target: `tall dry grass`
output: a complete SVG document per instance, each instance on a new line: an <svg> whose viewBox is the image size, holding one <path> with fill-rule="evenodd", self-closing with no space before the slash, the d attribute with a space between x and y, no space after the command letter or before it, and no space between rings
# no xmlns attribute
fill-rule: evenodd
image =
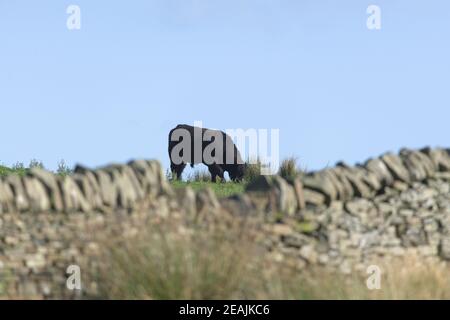
<svg viewBox="0 0 450 320"><path fill-rule="evenodd" d="M369 290L366 283L369 275L361 274L344 275L317 267L313 267L301 272L285 267L268 259L266 254L256 243L255 239L245 232L245 227L231 228L202 228L176 230L163 225L149 227L147 232L119 243L109 244L106 269L96 275L99 286L99 299L208 299L255 299L259 300L272 299L279 300L334 299L450 299L450 286L449 267L441 263L426 262L415 256L409 256L389 263L380 261L379 265L382 271L381 290Z"/></svg>

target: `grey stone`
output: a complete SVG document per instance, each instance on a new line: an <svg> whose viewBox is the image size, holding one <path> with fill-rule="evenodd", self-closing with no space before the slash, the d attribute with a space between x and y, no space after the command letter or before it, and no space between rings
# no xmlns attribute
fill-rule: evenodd
<svg viewBox="0 0 450 320"><path fill-rule="evenodd" d="M134 170L130 167L128 166L124 166L122 170L122 174L124 174L130 182L138 199L142 199L145 197L145 193Z"/></svg>
<svg viewBox="0 0 450 320"><path fill-rule="evenodd" d="M345 176L350 183L353 189L353 193L355 197L369 198L373 197L375 193L371 190L365 182L362 176L355 172L350 168L341 164L341 170L340 172L341 176Z"/></svg>
<svg viewBox="0 0 450 320"><path fill-rule="evenodd" d="M125 208L129 209L133 207L138 199L138 196L135 189L134 190L133 184L127 175L121 173L121 168L117 167L110 167L103 170L107 171L112 177L112 186L116 189L117 199L118 200L116 204L119 208Z"/></svg>
<svg viewBox="0 0 450 320"><path fill-rule="evenodd" d="M10 185L5 182L0 177L0 213L12 212L14 211L15 203L14 195Z"/></svg>
<svg viewBox="0 0 450 320"><path fill-rule="evenodd" d="M88 202L79 188L77 184L71 176L64 176L61 181L61 188L63 196L64 210L67 212L77 211L88 212L92 210L92 208Z"/></svg>
<svg viewBox="0 0 450 320"><path fill-rule="evenodd" d="M381 157L381 159L385 164L395 179L407 183L409 183L411 179L410 180L410 175L408 171L405 167L400 157L391 153L387 153Z"/></svg>
<svg viewBox="0 0 450 320"><path fill-rule="evenodd" d="M450 236L444 236L443 238L442 236L441 242L439 246L439 254L442 259L446 260L450 260Z"/></svg>
<svg viewBox="0 0 450 320"><path fill-rule="evenodd" d="M326 169L322 171L323 173L329 180L332 184L334 189L336 192L336 196L334 200L346 200L348 196L346 192L345 187L336 174L334 170L328 169Z"/></svg>
<svg viewBox="0 0 450 320"><path fill-rule="evenodd" d="M434 165L437 170L442 171L450 171L450 156L448 152L444 149L437 149L425 148L420 151L424 153L432 160L432 161Z"/></svg>
<svg viewBox="0 0 450 320"><path fill-rule="evenodd" d="M336 167L330 170L331 173L335 175L339 182L341 187L339 191L339 200L348 200L354 197L354 191L352 186L350 182L347 178L345 174L343 174L343 169L340 167Z"/></svg>
<svg viewBox="0 0 450 320"><path fill-rule="evenodd" d="M293 215L297 211L298 207L298 201L295 192L294 188L285 180L279 176L275 176L275 184L279 193L278 195L279 199L279 209L280 211L289 215Z"/></svg>
<svg viewBox="0 0 450 320"><path fill-rule="evenodd" d="M364 213L366 213L374 208L374 204L370 201L366 199L354 199L356 200L348 201L345 204L345 210L353 215L358 216Z"/></svg>
<svg viewBox="0 0 450 320"><path fill-rule="evenodd" d="M52 173L40 168L36 167L31 169L29 175L39 180L45 186L47 194L49 195L52 208L56 211L62 211L64 207L63 206L63 202L60 189L58 184L57 177Z"/></svg>
<svg viewBox="0 0 450 320"><path fill-rule="evenodd" d="M303 190L303 185L300 178L296 178L294 181L293 185L297 202L297 206L299 210L303 210L306 206L305 198Z"/></svg>
<svg viewBox="0 0 450 320"><path fill-rule="evenodd" d="M12 190L14 195L15 203L15 207L18 211L23 212L29 209L29 201L26 194L22 180L19 176L15 175L10 175L6 177L5 182L8 183Z"/></svg>
<svg viewBox="0 0 450 320"><path fill-rule="evenodd" d="M214 215L218 215L220 206L220 204L215 194L210 188L206 188L199 191L196 195L196 201L197 213L200 215L206 212L210 213Z"/></svg>
<svg viewBox="0 0 450 320"><path fill-rule="evenodd" d="M326 196L321 193L308 189L304 189L303 192L305 199L305 201L306 205L319 206L324 205L326 202Z"/></svg>
<svg viewBox="0 0 450 320"><path fill-rule="evenodd" d="M157 196L161 194L173 194L173 191L168 183L165 178L161 167L158 161L154 161L138 160L134 160L129 162L129 166L133 169L139 182L139 183L145 194L153 197Z"/></svg>
<svg viewBox="0 0 450 320"><path fill-rule="evenodd" d="M381 180L376 174L371 171L367 170L364 166L359 166L355 168L359 171L359 174L366 185L368 185L371 190L375 193L379 192L383 187Z"/></svg>
<svg viewBox="0 0 450 320"><path fill-rule="evenodd" d="M113 183L112 177L106 172L102 170L95 170L94 172L99 188L101 195L102 201L104 206L113 208L117 206L117 190Z"/></svg>
<svg viewBox="0 0 450 320"><path fill-rule="evenodd" d="M329 176L321 172L316 173L312 174L302 177L302 181L304 188L312 190L320 193L324 195L327 203L331 203L333 200L337 200L337 191L334 186L332 181Z"/></svg>
<svg viewBox="0 0 450 320"><path fill-rule="evenodd" d="M367 170L375 174L383 187L392 185L394 178L386 165L382 160L377 158L378 159L371 159L367 161L364 165Z"/></svg>
<svg viewBox="0 0 450 320"><path fill-rule="evenodd" d="M416 151L405 149L401 149L400 155L406 167L410 174L411 179L414 181L421 181L425 180L429 176L431 176L434 172L430 166L433 166L430 160L425 157L422 153Z"/></svg>
<svg viewBox="0 0 450 320"><path fill-rule="evenodd" d="M31 212L44 212L50 210L51 206L51 203L44 186L38 179L31 177L24 177L23 180L24 186L29 200L30 208Z"/></svg>
<svg viewBox="0 0 450 320"><path fill-rule="evenodd" d="M86 173L80 174L76 173L72 176L74 180L77 184L80 189L86 200L91 206L93 209L102 210L103 205L100 188L97 182L93 173L89 171L84 172Z"/></svg>
<svg viewBox="0 0 450 320"><path fill-rule="evenodd" d="M293 186L292 186L285 180L279 176L259 176L247 186L246 191L251 192L265 193L269 194L269 199L275 199L271 202L273 207L280 212L286 213L289 215L293 215L299 208L299 196ZM304 189L303 192L304 195Z"/></svg>

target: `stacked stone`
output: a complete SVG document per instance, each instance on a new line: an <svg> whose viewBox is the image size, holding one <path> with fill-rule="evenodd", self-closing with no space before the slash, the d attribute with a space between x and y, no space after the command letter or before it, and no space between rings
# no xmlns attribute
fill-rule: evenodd
<svg viewBox="0 0 450 320"><path fill-rule="evenodd" d="M284 215L269 227L274 237L268 237L266 242L277 260L289 260L294 266L303 267L316 264L336 268L348 274L353 269L365 270L368 264L382 257L396 257L417 254L427 259L450 260L450 150L425 148L420 150L402 149L398 155L387 153L376 159L370 159L363 164L352 167L340 162L336 167L308 174L298 179L293 183L281 182L279 177L262 177L249 186L248 194L253 199L254 207L260 206L267 212L277 213L291 210L295 207L301 214L293 218ZM286 196L295 193L295 197Z"/></svg>
<svg viewBox="0 0 450 320"><path fill-rule="evenodd" d="M115 209L131 209L141 200L148 199L171 191L158 161L151 161L137 160L124 165L111 165L94 171L77 165L74 175L60 176L39 168L33 168L26 176L11 175L0 179L0 213L13 212L73 212L108 211Z"/></svg>
<svg viewBox="0 0 450 320"><path fill-rule="evenodd" d="M8 279L8 294L15 296L54 298L73 297L73 292L67 290L65 269L72 264L80 265L83 270L91 270L95 264L105 263L99 257L102 243L117 236L137 234L151 218L153 224L166 218L186 230L191 225L183 220L191 216L202 225L227 222L225 228L233 228L226 213L246 217L265 218L255 232L266 231L261 237L276 261L292 262L295 266L322 265L348 272L357 267L363 270L378 257L404 256L409 253L417 253L424 257L450 261L450 150L425 148L421 150L402 149L398 156L390 153L353 167L340 163L336 166L288 181L278 176L261 177L249 186L245 194L219 200L210 189L195 192L189 188L171 191L158 162L141 160L122 165L113 165L94 170L78 166L72 176L61 177L39 169L34 169L24 177L13 175L0 179L0 279ZM137 203L149 200L149 207L137 207ZM19 212L38 212L41 214L16 214ZM72 212L69 216L52 212ZM4 295L0 280L0 299ZM102 214L117 209L117 214Z"/></svg>
<svg viewBox="0 0 450 320"><path fill-rule="evenodd" d="M363 164L351 166L341 162L334 167L306 174L291 181L285 180L279 176L260 176L247 186L247 195L237 197L246 204L247 210L255 208L268 212L278 212L293 215L308 207L329 207L334 201L343 202L358 198L371 199L383 193L389 188L395 188L399 190L407 190L413 182L420 182L436 176L450 174L450 151L443 149L434 149L427 148L420 150L402 149L398 155L387 153L375 159L370 159ZM252 203L249 207L248 202Z"/></svg>
<svg viewBox="0 0 450 320"><path fill-rule="evenodd" d="M334 201L346 201L355 198L360 198L371 199L380 194L388 187L400 188L405 189L413 182L420 182L434 176L440 172L446 172L450 171L450 151L445 149L434 149L426 148L421 150L416 150L402 149L398 156L392 153L387 153L378 158L370 159L363 164L352 167L342 163L338 163L336 167L319 171L318 172L310 173L301 179L303 190L304 199L307 205L319 206L324 205L329 205Z"/></svg>

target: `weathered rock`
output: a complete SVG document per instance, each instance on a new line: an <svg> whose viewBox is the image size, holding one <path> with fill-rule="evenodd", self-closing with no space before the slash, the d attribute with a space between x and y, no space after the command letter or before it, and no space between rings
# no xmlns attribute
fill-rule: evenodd
<svg viewBox="0 0 450 320"><path fill-rule="evenodd" d="M154 197L160 194L168 194L172 192L172 191L165 178L164 177L162 169L158 162L154 161L138 160L133 161L129 162L129 166L133 169L139 182L139 184L143 190L144 194Z"/></svg>
<svg viewBox="0 0 450 320"><path fill-rule="evenodd" d="M129 177L121 172L121 168L116 166L112 166L104 169L105 171L109 173L112 179L112 183L115 189L116 189L117 199L118 200L116 204L119 208L126 208L128 209L133 207L133 206L139 198L135 189L132 182Z"/></svg>
<svg viewBox="0 0 450 320"><path fill-rule="evenodd" d="M304 189L303 192L305 199L305 201L306 205L319 206L321 206L325 204L326 202L326 196L321 193L308 189Z"/></svg>
<svg viewBox="0 0 450 320"><path fill-rule="evenodd" d="M433 174L434 174L434 166L429 158L428 158L422 153L414 150L402 149L400 153L400 157L402 158L403 162L408 170L410 174L412 181L422 181Z"/></svg>
<svg viewBox="0 0 450 320"><path fill-rule="evenodd" d="M0 177L0 213L7 212L13 212L15 207L15 201L13 192L10 186L10 185L5 182Z"/></svg>
<svg viewBox="0 0 450 320"><path fill-rule="evenodd" d="M349 201L345 203L345 207L346 211L352 214L352 215L359 216L362 214L367 212L374 208L374 207L373 203L365 199L354 199L356 200Z"/></svg>
<svg viewBox="0 0 450 320"><path fill-rule="evenodd" d="M248 185L246 190L250 192L264 192L268 193L273 196L268 199L274 199L275 202L270 205L275 208L281 212L291 215L295 213L299 209L298 204L298 197L293 187L285 180L279 176L260 176L257 178Z"/></svg>
<svg viewBox="0 0 450 320"><path fill-rule="evenodd" d="M33 212L42 212L49 211L51 207L51 203L44 186L38 179L31 177L23 177L23 181L26 193L28 197L30 206L30 210Z"/></svg>
<svg viewBox="0 0 450 320"><path fill-rule="evenodd" d="M104 206L112 208L117 207L117 189L113 183L112 177L106 172L102 170L95 170L94 173L100 190L102 201Z"/></svg>
<svg viewBox="0 0 450 320"><path fill-rule="evenodd" d="M194 215L196 211L196 195L194 191L191 187L187 186L189 187L177 189L175 192L175 194L180 205L184 207L189 215Z"/></svg>
<svg viewBox="0 0 450 320"><path fill-rule="evenodd" d="M382 187L384 187L392 185L394 178L386 165L382 160L377 158L378 159L371 159L367 161L364 165L367 170L375 174L380 182Z"/></svg>
<svg viewBox="0 0 450 320"><path fill-rule="evenodd" d="M341 163L339 164L340 168L339 174L347 179L350 183L353 189L353 193L355 197L371 198L375 193L368 186L364 181L363 176L356 169L354 170L347 166Z"/></svg>
<svg viewBox="0 0 450 320"><path fill-rule="evenodd" d="M337 191L334 186L332 180L329 175L322 172L318 172L316 173L307 175L302 178L302 182L305 189L309 189L320 193L324 195L326 200L328 204L337 199Z"/></svg>
<svg viewBox="0 0 450 320"><path fill-rule="evenodd" d="M412 180L408 171L405 167L400 157L391 153L387 153L381 157L381 159L385 164L390 171L394 178L403 182L408 183Z"/></svg>
<svg viewBox="0 0 450 320"><path fill-rule="evenodd" d="M100 210L102 209L103 205L100 188L96 179L93 173L87 170L84 174L75 173L72 177L77 184L86 200L90 205L93 209Z"/></svg>
<svg viewBox="0 0 450 320"><path fill-rule="evenodd" d="M450 156L446 149L437 149L425 148L420 151L424 153L432 160L432 161L435 167L436 168L440 171L450 171Z"/></svg>
<svg viewBox="0 0 450 320"><path fill-rule="evenodd" d="M299 210L303 210L306 206L305 198L303 190L303 185L300 178L296 178L294 181L293 185L297 202L297 206Z"/></svg>
<svg viewBox="0 0 450 320"><path fill-rule="evenodd" d="M275 176L275 184L277 192L279 210L284 213L287 213L288 215L292 215L296 213L298 208L298 201L295 192L294 188L285 180L279 176Z"/></svg>
<svg viewBox="0 0 450 320"><path fill-rule="evenodd" d="M220 207L220 204L215 194L210 188L206 188L199 191L196 195L196 204L198 215L201 215L205 213L209 213L215 215L217 215Z"/></svg>
<svg viewBox="0 0 450 320"><path fill-rule="evenodd" d="M331 173L335 175L339 182L341 187L339 191L339 200L348 200L354 197L354 193L353 188L350 182L347 178L345 174L344 175L341 167L336 167L330 170Z"/></svg>
<svg viewBox="0 0 450 320"><path fill-rule="evenodd" d="M47 195L49 196L52 208L56 211L61 211L64 209L62 197L58 182L58 177L52 173L45 170L41 168L35 167L30 170L29 176L33 177L37 179L45 186Z"/></svg>
<svg viewBox="0 0 450 320"><path fill-rule="evenodd" d="M133 170L128 166L123 166L122 170L122 174L125 175L131 184L134 191L138 200L144 199L145 195L145 194L144 190L140 184L140 183L134 170Z"/></svg>
<svg viewBox="0 0 450 320"><path fill-rule="evenodd" d="M434 178L438 179L447 180L445 181L450 181L450 172L437 172L433 174Z"/></svg>
<svg viewBox="0 0 450 320"><path fill-rule="evenodd" d="M432 177L433 175L437 170L431 158L424 153L422 152L413 150L412 153L421 163L425 170L427 175L427 177Z"/></svg>
<svg viewBox="0 0 450 320"><path fill-rule="evenodd" d="M323 173L329 180L332 184L335 191L336 189L336 198L332 200L343 200L347 199L347 194L344 186L337 176L334 170L328 169L326 169L322 171Z"/></svg>
<svg viewBox="0 0 450 320"><path fill-rule="evenodd" d="M450 236L446 236L442 237L439 247L439 254L442 259L446 260L450 260Z"/></svg>
<svg viewBox="0 0 450 320"><path fill-rule="evenodd" d="M318 262L318 254L314 247L310 245L305 245L307 246L303 246L300 250L300 256L305 259L308 263L313 264L317 264Z"/></svg>
<svg viewBox="0 0 450 320"><path fill-rule="evenodd" d="M364 166L358 165L353 170L358 173L362 180L371 190L374 195L382 190L383 186L381 181L377 175L371 171L367 170Z"/></svg>
<svg viewBox="0 0 450 320"><path fill-rule="evenodd" d="M10 175L6 177L5 181L10 187L11 188L14 195L15 203L15 207L18 211L23 212L29 209L29 201L26 194L23 184L22 180L19 176L15 175Z"/></svg>
<svg viewBox="0 0 450 320"><path fill-rule="evenodd" d="M77 211L88 212L92 210L92 208L86 199L76 183L73 178L69 176L66 176L62 178L60 183L63 196L64 210L67 212Z"/></svg>

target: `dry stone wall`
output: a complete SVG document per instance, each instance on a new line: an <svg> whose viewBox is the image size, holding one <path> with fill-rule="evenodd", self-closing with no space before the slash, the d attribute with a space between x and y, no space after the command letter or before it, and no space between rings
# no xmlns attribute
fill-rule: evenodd
<svg viewBox="0 0 450 320"><path fill-rule="evenodd" d="M250 218L258 222L258 232L262 232L261 245L267 249L270 259L289 264L300 269L315 265L331 267L347 273L363 268L380 257L397 257L412 253L440 261L450 260L450 150L425 148L421 150L403 150L398 154L388 153L355 166L338 163L335 167L303 175L289 182L278 176L260 177L250 184L244 194L218 199L210 189L196 192L189 188L173 190L165 178L160 164L156 161L133 161L125 165L112 165L94 170L78 166L72 176L61 177L40 169L34 169L24 177L13 175L0 179L0 296L43 298L76 298L89 296L96 288L95 281L85 284L83 293L68 291L66 287L66 268L73 263L85 269L94 269L103 263L99 255L103 241L128 234L136 234L145 223L167 219L183 224L188 216L205 224L223 220L227 217Z"/></svg>
<svg viewBox="0 0 450 320"><path fill-rule="evenodd" d="M59 176L39 168L34 168L25 176L10 175L5 178L0 179L0 213L13 212L33 212L37 213L48 212L89 212L94 211L107 212L117 209L132 209L143 201L151 199L165 193L172 192L157 161L149 161L139 160L130 162L126 165L112 165L95 170L90 170L81 166L77 166L73 175Z"/></svg>

